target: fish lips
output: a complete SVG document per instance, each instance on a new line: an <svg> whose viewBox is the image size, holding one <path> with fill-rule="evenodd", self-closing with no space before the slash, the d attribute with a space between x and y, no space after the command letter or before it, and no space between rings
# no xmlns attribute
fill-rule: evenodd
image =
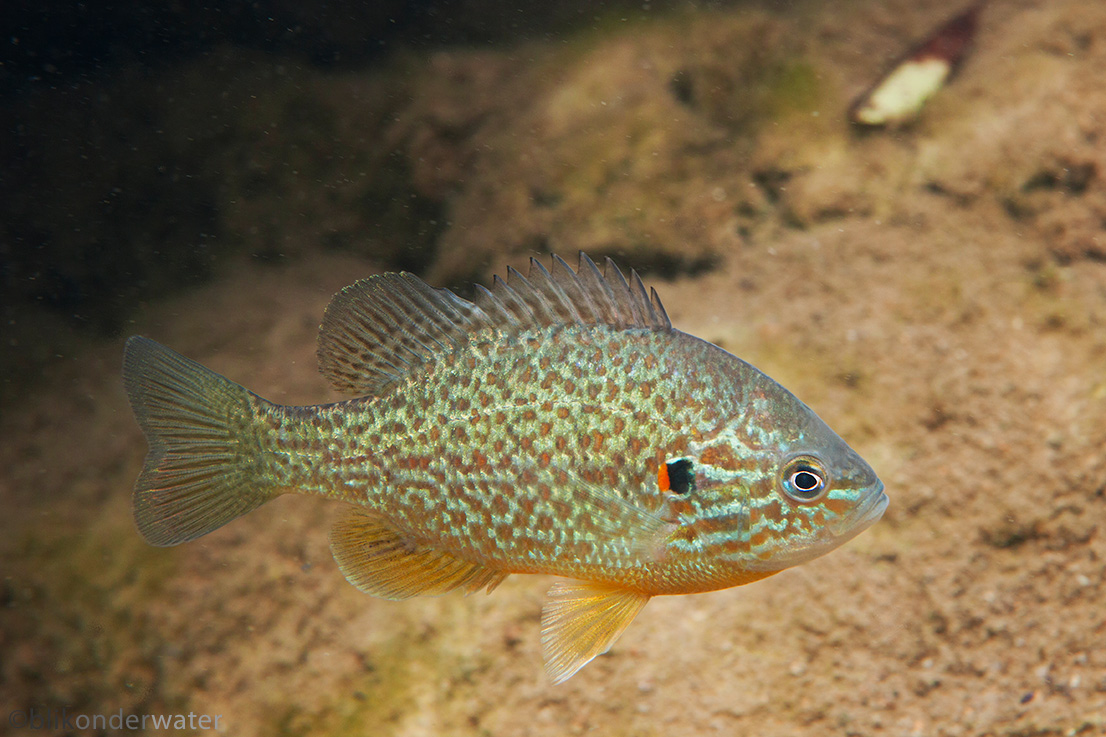
<svg viewBox="0 0 1106 737"><path fill-rule="evenodd" d="M840 542L847 541L869 527L881 518L889 504L889 498L884 491L884 483L878 482L871 488L865 501L856 508L846 517L830 527L831 530Z"/></svg>

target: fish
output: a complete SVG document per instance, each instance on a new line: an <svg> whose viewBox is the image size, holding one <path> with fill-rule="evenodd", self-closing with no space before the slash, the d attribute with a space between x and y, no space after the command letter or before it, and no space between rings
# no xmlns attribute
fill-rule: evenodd
<svg viewBox="0 0 1106 737"><path fill-rule="evenodd" d="M853 102L849 111L850 121L861 126L900 126L915 120L919 115L925 103L955 75L971 47L977 31L979 15L986 0L977 0L971 6L936 29L921 43L899 60L870 88Z"/></svg>
<svg viewBox="0 0 1106 737"><path fill-rule="evenodd" d="M123 384L149 449L132 495L137 530L153 546L170 546L197 539L289 491L347 502L347 511L330 529L329 544L338 568L353 587L384 600L494 589L511 574L550 574L560 577L549 590L541 618L541 650L549 679L559 684L609 648L653 596L707 592L753 582L827 553L878 521L889 501L873 469L800 400L762 372L722 349L674 328L654 288L647 291L636 270L627 278L608 257L602 270L582 252L577 271L555 256L550 270L532 259L527 277L512 268L469 301L405 272L369 276L338 292L325 311L317 346L320 370L348 400L310 406L277 405L147 337L131 336L124 350Z"/></svg>

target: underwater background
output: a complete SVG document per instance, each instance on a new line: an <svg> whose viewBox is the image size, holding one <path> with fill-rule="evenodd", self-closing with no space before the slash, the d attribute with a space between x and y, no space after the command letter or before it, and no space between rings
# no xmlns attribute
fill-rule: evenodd
<svg viewBox="0 0 1106 737"><path fill-rule="evenodd" d="M45 727L57 734L408 735L1098 735L1106 733L1106 47L1106 5L1096 0L994 0L980 8L974 41L952 77L908 123L867 129L849 122L849 106L967 4L898 0L759 2L392 2L277 3L145 8L72 3L6 4L0 12L0 509L0 734L30 734L36 715L220 715L219 728ZM134 530L129 497L146 449L121 387L122 344L131 333L150 336L285 405L337 400L316 367L315 334L330 296L359 277L400 268L469 296L474 282L556 252L573 264L579 250L637 269L658 291L676 327L733 351L797 393L874 466L892 499L884 519L841 550L746 588L654 600L611 651L563 685L551 686L541 668L539 617L548 578L514 576L492 594L381 602L349 587L331 560L326 534L341 505L287 496L187 547L153 549Z"/></svg>

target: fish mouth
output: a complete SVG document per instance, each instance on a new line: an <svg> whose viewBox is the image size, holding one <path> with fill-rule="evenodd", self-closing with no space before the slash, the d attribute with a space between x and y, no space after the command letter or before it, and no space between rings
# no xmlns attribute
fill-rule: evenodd
<svg viewBox="0 0 1106 737"><path fill-rule="evenodd" d="M880 519L889 505L889 498L884 491L884 486L882 482L877 482L877 485L873 486L864 502L860 505L849 515L831 528L834 535L839 536L842 542L855 536L872 525Z"/></svg>

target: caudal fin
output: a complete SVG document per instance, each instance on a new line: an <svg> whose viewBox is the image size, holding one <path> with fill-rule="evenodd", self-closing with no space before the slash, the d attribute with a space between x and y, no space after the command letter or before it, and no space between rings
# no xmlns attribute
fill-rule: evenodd
<svg viewBox="0 0 1106 737"><path fill-rule="evenodd" d="M193 361L149 339L134 335L127 342L124 355L123 382L135 415L149 445L145 465L134 487L133 512L139 531L151 545L168 546L193 540L260 506L280 492L267 486L256 471L258 459L256 450L251 453L240 434L251 426L253 400L249 391Z"/></svg>

